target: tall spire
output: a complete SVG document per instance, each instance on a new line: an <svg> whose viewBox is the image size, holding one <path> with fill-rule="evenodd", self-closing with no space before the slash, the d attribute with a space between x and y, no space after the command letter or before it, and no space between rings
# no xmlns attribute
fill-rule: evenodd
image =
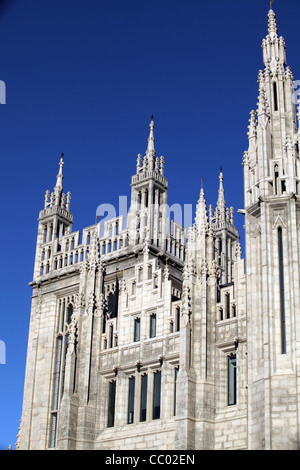
<svg viewBox="0 0 300 470"><path fill-rule="evenodd" d="M226 218L226 205L224 191L223 182L224 178L223 176L222 167L220 168L219 181L218 198L216 212L216 217L218 221L227 219Z"/></svg>
<svg viewBox="0 0 300 470"><path fill-rule="evenodd" d="M197 205L196 212L196 216L195 220L198 231L205 230L208 225L208 222L207 207L204 194L203 183L203 178L201 181L201 187L199 199Z"/></svg>
<svg viewBox="0 0 300 470"><path fill-rule="evenodd" d="M62 192L63 188L63 173L62 171L64 163L64 159L63 158L64 154L62 152L61 157L59 164L59 172L57 176L57 179L56 184L54 189L61 190Z"/></svg>
<svg viewBox="0 0 300 470"><path fill-rule="evenodd" d="M148 141L148 147L147 145L146 155L149 169L153 169L154 167L154 161L156 153L154 143L155 143L154 132L154 117L152 114L150 125L149 123L150 131Z"/></svg>
<svg viewBox="0 0 300 470"><path fill-rule="evenodd" d="M278 30L277 29L276 17L275 13L272 8L272 2L271 1L270 8L268 15L268 33L271 35L277 35Z"/></svg>

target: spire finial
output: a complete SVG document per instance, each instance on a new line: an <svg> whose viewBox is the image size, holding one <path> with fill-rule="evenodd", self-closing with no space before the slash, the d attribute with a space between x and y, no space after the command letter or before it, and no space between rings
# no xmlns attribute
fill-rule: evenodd
<svg viewBox="0 0 300 470"><path fill-rule="evenodd" d="M277 34L277 29L276 16L272 8L272 4L274 0L270 2L270 9L268 15L268 30L269 34Z"/></svg>
<svg viewBox="0 0 300 470"><path fill-rule="evenodd" d="M57 180L56 182L55 189L63 190L63 171L64 161L63 157L64 155L62 152L61 157L59 163L59 172L57 176Z"/></svg>
<svg viewBox="0 0 300 470"><path fill-rule="evenodd" d="M151 119L151 121L149 125L150 129L150 132L148 140L148 144L146 152L147 162L148 169L152 170L154 167L154 158L156 154L155 148L154 145L155 140L154 137L154 118L152 114Z"/></svg>
<svg viewBox="0 0 300 470"><path fill-rule="evenodd" d="M217 209L218 215L221 219L225 219L226 204L225 202L224 191L223 182L224 178L223 176L222 167L220 168L219 181L219 187L218 194Z"/></svg>
<svg viewBox="0 0 300 470"><path fill-rule="evenodd" d="M201 186L200 193L196 209L196 215L195 219L196 225L198 230L204 229L207 227L208 221L207 209L204 192L203 183L203 178L201 178Z"/></svg>

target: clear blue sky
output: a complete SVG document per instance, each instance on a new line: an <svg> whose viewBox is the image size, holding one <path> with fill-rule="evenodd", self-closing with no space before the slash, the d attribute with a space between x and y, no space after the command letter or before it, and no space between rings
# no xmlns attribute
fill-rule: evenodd
<svg viewBox="0 0 300 470"><path fill-rule="evenodd" d="M65 154L64 189L72 193L71 210L74 214L74 231L93 224L97 207L101 203L117 204L119 195L130 195L130 176L135 172L137 153L145 153L151 114L155 117L156 153L165 157L165 175L169 180L169 204L195 204L198 198L202 176L207 203L216 205L219 169L223 167L226 201L236 209L243 208L242 154L247 148L247 128L250 110L257 107L257 72L262 67L261 40L267 33L268 0L216 0L212 2L196 0L107 0L10 0L0 10L0 79L6 83L6 104L0 106L1 204L1 293L0 338L6 345L6 364L0 365L0 450L14 445L22 410L22 401L31 298L31 290L28 284L32 279L38 214L43 207L45 189L53 190L61 151ZM277 17L279 32L286 40L288 61L296 80L300 79L299 46L300 0L275 0L274 7ZM243 217L237 214L236 223L242 234Z"/></svg>

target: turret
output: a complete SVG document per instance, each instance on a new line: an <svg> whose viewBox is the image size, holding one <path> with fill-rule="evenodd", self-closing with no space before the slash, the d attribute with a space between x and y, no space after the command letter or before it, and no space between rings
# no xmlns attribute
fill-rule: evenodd
<svg viewBox="0 0 300 470"><path fill-rule="evenodd" d="M151 244L157 246L164 247L165 245L167 226L167 200L168 182L164 175L164 157L156 158L154 131L154 119L152 115L150 125L150 130L146 152L144 158L139 153L137 158L136 173L132 178L131 206L128 221L129 236L131 244L137 244L142 243L146 240Z"/></svg>
<svg viewBox="0 0 300 470"><path fill-rule="evenodd" d="M53 269L52 262L52 256L54 252L60 251L61 247L60 244L63 236L71 232L73 221L73 216L70 212L71 193L69 191L66 195L63 191L63 169L64 161L62 153L59 163L59 171L56 178L56 182L52 194L48 189L45 194L44 205L44 209L40 211L39 218L38 232L35 263L34 272L34 279L40 276L47 274Z"/></svg>

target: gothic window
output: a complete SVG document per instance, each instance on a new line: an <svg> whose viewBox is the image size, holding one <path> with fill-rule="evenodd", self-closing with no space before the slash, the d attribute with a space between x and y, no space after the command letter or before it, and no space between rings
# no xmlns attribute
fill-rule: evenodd
<svg viewBox="0 0 300 470"><path fill-rule="evenodd" d="M277 86L276 82L273 82L273 88L274 104L274 111L278 111L278 101Z"/></svg>
<svg viewBox="0 0 300 470"><path fill-rule="evenodd" d="M129 378L129 384L128 403L128 424L132 424L134 421L134 407L135 387L135 377L133 376Z"/></svg>
<svg viewBox="0 0 300 470"><path fill-rule="evenodd" d="M140 318L136 318L134 321L134 342L136 342L140 341Z"/></svg>
<svg viewBox="0 0 300 470"><path fill-rule="evenodd" d="M148 280L152 279L152 266L150 263L148 266Z"/></svg>
<svg viewBox="0 0 300 470"><path fill-rule="evenodd" d="M107 423L107 427L114 427L115 417L115 408L116 388L116 382L117 381L113 380L109 382L108 397L108 412Z"/></svg>
<svg viewBox="0 0 300 470"><path fill-rule="evenodd" d="M176 408L177 391L177 383L179 370L179 366L177 367L175 367L175 371L174 384L174 416L176 416L177 406Z"/></svg>
<svg viewBox="0 0 300 470"><path fill-rule="evenodd" d="M234 303L232 306L232 317L236 317L236 306Z"/></svg>
<svg viewBox="0 0 300 470"><path fill-rule="evenodd" d="M236 363L236 355L233 354L228 357L228 405L235 405L237 402L237 384Z"/></svg>
<svg viewBox="0 0 300 470"><path fill-rule="evenodd" d="M224 308L220 307L219 312L219 318L222 322L223 318L223 309Z"/></svg>
<svg viewBox="0 0 300 470"><path fill-rule="evenodd" d="M229 319L230 317L230 295L231 294L227 293L225 295L226 312L226 318Z"/></svg>
<svg viewBox="0 0 300 470"><path fill-rule="evenodd" d="M158 371L153 374L153 411L152 418L154 419L158 419L160 418L161 410L161 371Z"/></svg>
<svg viewBox="0 0 300 470"><path fill-rule="evenodd" d="M116 318L118 314L118 303L119 291L118 284L117 281L115 286L113 286L113 290L108 294L107 305L108 312L110 313L111 317L112 318Z"/></svg>
<svg viewBox="0 0 300 470"><path fill-rule="evenodd" d="M148 206L149 202L148 202L149 200L148 189L146 189L145 194L145 207L148 208Z"/></svg>
<svg viewBox="0 0 300 470"><path fill-rule="evenodd" d="M156 335L156 314L154 313L150 315L150 338L154 338Z"/></svg>
<svg viewBox="0 0 300 470"><path fill-rule="evenodd" d="M113 348L113 341L114 335L113 337L114 329L112 324L110 324L109 331L109 347L112 348Z"/></svg>
<svg viewBox="0 0 300 470"><path fill-rule="evenodd" d="M280 295L281 322L281 353L286 355L286 332L285 311L285 296L284 273L284 267L283 246L283 242L282 229L280 226L278 229L278 247L279 269Z"/></svg>
<svg viewBox="0 0 300 470"><path fill-rule="evenodd" d="M148 376L147 374L143 374L142 376L141 374L141 388L140 407L140 422L146 421L147 407L147 396L148 380Z"/></svg>
<svg viewBox="0 0 300 470"><path fill-rule="evenodd" d="M180 306L176 307L175 312L175 331L180 331L180 307L178 307Z"/></svg>

